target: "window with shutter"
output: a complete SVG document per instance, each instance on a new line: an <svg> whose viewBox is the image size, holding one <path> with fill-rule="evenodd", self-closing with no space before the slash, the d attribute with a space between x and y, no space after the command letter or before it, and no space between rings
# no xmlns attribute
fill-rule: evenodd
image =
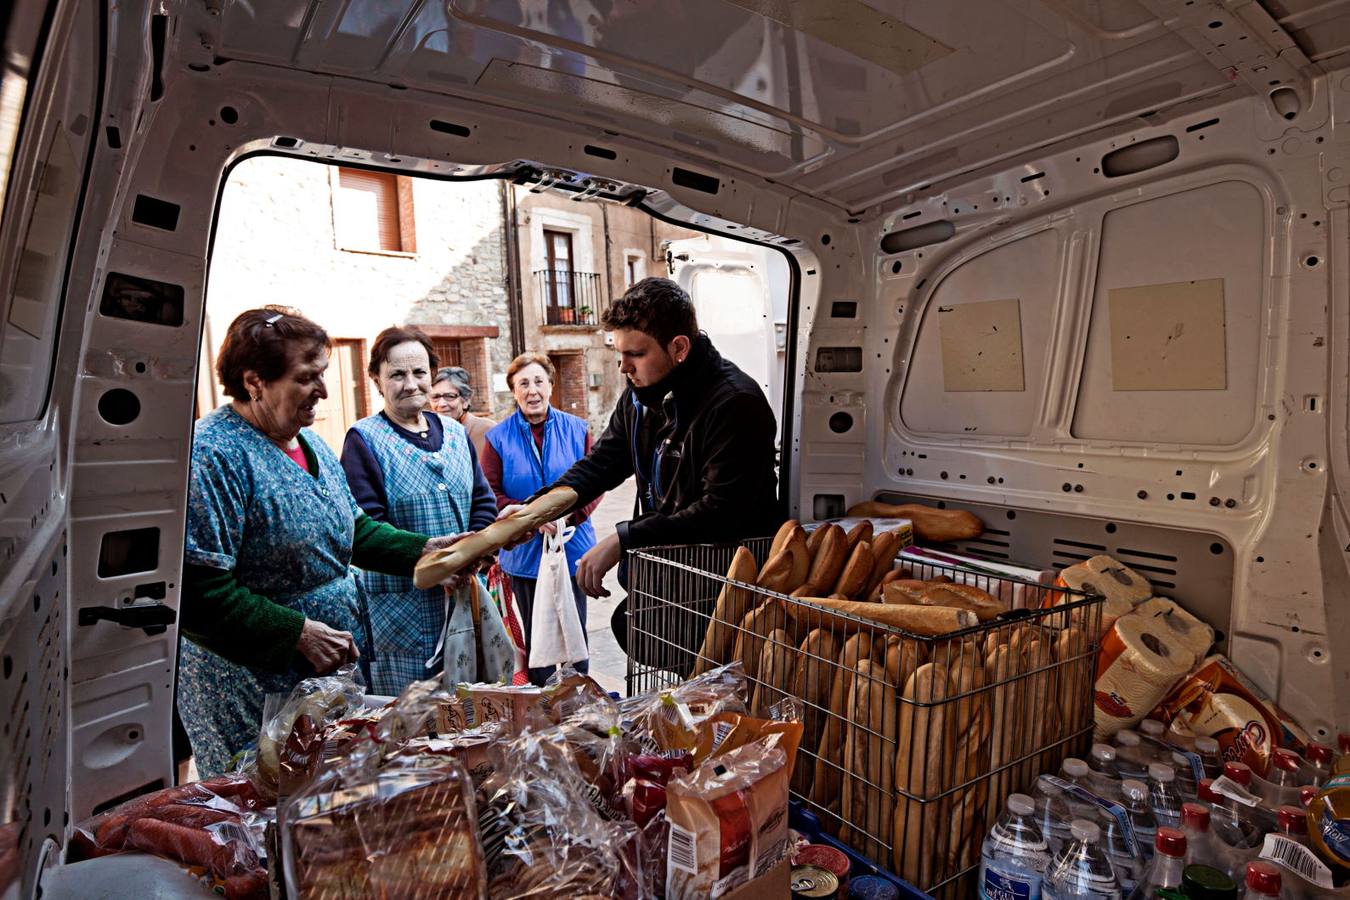
<svg viewBox="0 0 1350 900"><path fill-rule="evenodd" d="M407 253L415 252L411 185L400 185L401 177L392 174L339 167L333 189L333 212L335 240L339 249L364 252Z"/></svg>

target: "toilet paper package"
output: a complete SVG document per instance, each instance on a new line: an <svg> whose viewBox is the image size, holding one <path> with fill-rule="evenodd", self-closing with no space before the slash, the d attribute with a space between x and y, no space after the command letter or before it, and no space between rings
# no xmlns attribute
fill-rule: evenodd
<svg viewBox="0 0 1350 900"><path fill-rule="evenodd" d="M1104 635L1098 657L1094 696L1094 733L1097 740L1107 740L1122 728L1132 728L1153 710L1193 668L1197 656L1184 644L1170 636L1168 627L1153 617L1131 612L1118 618Z"/></svg>
<svg viewBox="0 0 1350 900"><path fill-rule="evenodd" d="M1200 667L1180 683L1152 712L1152 716L1170 725L1177 733L1212 736L1218 741L1225 760L1244 762L1263 777L1267 774L1273 750L1281 746L1304 752L1308 736L1262 692L1243 675L1226 656L1215 654L1206 659Z"/></svg>

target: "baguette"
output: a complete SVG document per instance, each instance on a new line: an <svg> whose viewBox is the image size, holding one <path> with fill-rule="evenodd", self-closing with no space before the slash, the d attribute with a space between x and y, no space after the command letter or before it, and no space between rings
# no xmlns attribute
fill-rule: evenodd
<svg viewBox="0 0 1350 900"><path fill-rule="evenodd" d="M1047 768L1054 753L1046 750L1046 746L1058 734L1060 708L1052 696L1054 670L1039 671L1025 679L1025 707L1036 712L1028 720L1023 753L1037 753L1023 764L1019 783L1027 783ZM1048 667L1052 662L1053 651L1051 642L1038 636L1024 643L1026 672Z"/></svg>
<svg viewBox="0 0 1350 900"><path fill-rule="evenodd" d="M986 683L979 650L972 641L964 647L959 663L949 667L953 680L953 692L964 697L957 702L949 720L953 727L953 761L952 784L960 785L970 781L988 770L992 713L988 693L982 690ZM953 795L943 878L972 865L984 835L984 812L988 797L989 779L979 779Z"/></svg>
<svg viewBox="0 0 1350 900"><path fill-rule="evenodd" d="M811 558L805 533L799 526L786 543L786 548L792 553L793 561L790 577L786 580L784 593L789 593L805 583L811 567Z"/></svg>
<svg viewBox="0 0 1350 900"><path fill-rule="evenodd" d="M817 757L810 798L819 807L833 811L840 810L840 788L842 775L844 730L847 701L858 662L872 657L875 648L872 632L853 634L845 641L834 666L828 706L828 716L823 726Z"/></svg>
<svg viewBox="0 0 1350 900"><path fill-rule="evenodd" d="M918 601L924 592L930 587L929 583L915 579L901 578L897 577L882 585L882 602L900 605L919 605Z"/></svg>
<svg viewBox="0 0 1350 900"><path fill-rule="evenodd" d="M807 550L813 559L818 550L820 543L825 536L825 525L819 525L810 532L807 538Z"/></svg>
<svg viewBox="0 0 1350 900"><path fill-rule="evenodd" d="M904 539L904 534L898 530L891 530L875 535L871 543L874 557L874 567L867 591L868 596L892 572L895 558L900 549Z"/></svg>
<svg viewBox="0 0 1350 900"><path fill-rule="evenodd" d="M870 859L879 859L889 838L894 809L894 762L898 696L893 673L884 659L860 660L852 686L845 759L846 773L841 796L844 823L857 823L841 827L841 838Z"/></svg>
<svg viewBox="0 0 1350 900"><path fill-rule="evenodd" d="M926 542L939 543L973 539L980 536L984 530L984 524L978 517L968 511L943 509L917 504L894 505L876 501L864 501L850 508L846 514L851 517L894 518L908 519L911 523L916 537Z"/></svg>
<svg viewBox="0 0 1350 900"><path fill-rule="evenodd" d="M771 556L759 572L755 585L769 591L784 593L791 589L786 587L790 579L794 563L794 554L790 548L785 547L777 553Z"/></svg>
<svg viewBox="0 0 1350 900"><path fill-rule="evenodd" d="M866 540L857 543L834 588L836 594L842 595L842 599L852 599L861 596L865 590L874 568L874 559L870 544Z"/></svg>
<svg viewBox="0 0 1350 900"><path fill-rule="evenodd" d="M868 593L868 602L884 602L883 596L883 592L886 585L898 580L903 580L906 574L906 570L902 569L893 569L883 574L882 578Z"/></svg>
<svg viewBox="0 0 1350 900"><path fill-rule="evenodd" d="M1056 663L1053 695L1060 708L1060 720L1059 739L1066 739L1089 726L1092 720L1092 693L1091 689L1093 660L1088 654L1091 646L1086 631L1075 625L1061 631L1053 645L1053 652ZM1068 748L1061 746L1061 751Z"/></svg>
<svg viewBox="0 0 1350 900"><path fill-rule="evenodd" d="M819 542L812 558L809 574L803 583L810 587L812 595L818 596L831 592L847 562L847 535L835 524L827 524L818 529L825 532Z"/></svg>
<svg viewBox="0 0 1350 900"><path fill-rule="evenodd" d="M831 600L825 598L809 597L791 605L788 611L803 628L830 627L847 634L868 629L867 621L879 623L917 635L934 636L943 635L978 624L978 618L971 611L945 607L906 606ZM867 620L861 623L844 615Z"/></svg>
<svg viewBox="0 0 1350 900"><path fill-rule="evenodd" d="M949 671L941 663L926 663L915 670L906 683L899 712L894 779L897 796L892 831L892 870L909 883L922 889L933 885L937 856L932 851L942 821L940 803L934 799L947 788L953 735L947 724L948 706L939 702L952 694Z"/></svg>
<svg viewBox="0 0 1350 900"><path fill-rule="evenodd" d="M559 486L538 497L505 519L500 519L448 547L423 554L416 564L413 575L414 585L420 589L429 589L443 582L478 560L513 543L544 525L563 516L577 504L578 496L574 489Z"/></svg>
<svg viewBox="0 0 1350 900"><path fill-rule="evenodd" d="M839 660L841 647L833 632L828 629L812 629L800 645L800 661L795 671L793 695L801 700L805 708L804 713L802 745L813 754L819 750L821 734L827 718L832 715L829 705L833 674ZM794 770L793 790L801 796L809 796L815 768L804 764L798 764Z"/></svg>
<svg viewBox="0 0 1350 900"><path fill-rule="evenodd" d="M750 712L754 717L768 718L768 709L782 699L783 695L781 688L788 663L786 655L788 635L783 628L774 628L767 636L762 645L757 675L757 681L752 684L753 691Z"/></svg>
<svg viewBox="0 0 1350 900"><path fill-rule="evenodd" d="M740 624L732 656L741 661L748 679L752 681L757 679L764 642L775 627L782 627L782 611L778 608L781 601L770 599L746 614Z"/></svg>
<svg viewBox="0 0 1350 900"><path fill-rule="evenodd" d="M754 596L745 589L728 584L724 584L716 602L714 612L698 654L693 674L699 675L713 667L730 661L735 642L736 628L749 610ZM756 581L757 569L753 553L743 545L736 550L726 576L729 580L752 584Z"/></svg>
<svg viewBox="0 0 1350 900"><path fill-rule="evenodd" d="M800 523L796 520L789 520L783 523L774 537L768 555L769 558L775 556L788 542L796 528L800 527Z"/></svg>
<svg viewBox="0 0 1350 900"><path fill-rule="evenodd" d="M982 590L973 586L960 584L932 584L925 588L919 595L916 602L922 605L937 606L947 606L970 610L982 622L986 622L1009 610L1008 605Z"/></svg>
<svg viewBox="0 0 1350 900"><path fill-rule="evenodd" d="M873 537L873 525L871 521L864 520L858 523L846 533L847 548L850 553L854 550L859 543L866 542L870 543Z"/></svg>
<svg viewBox="0 0 1350 900"><path fill-rule="evenodd" d="M1021 731L1024 715L1033 711L1026 710L1021 701L1022 680L1012 680L1025 669L1021 651L1003 644L996 647L986 658L985 667L990 683L996 685L991 694L992 717L990 741L990 789L986 807L986 820L991 821L999 815L1006 796L1013 791L1013 773L1011 769L998 770L1021 755Z"/></svg>

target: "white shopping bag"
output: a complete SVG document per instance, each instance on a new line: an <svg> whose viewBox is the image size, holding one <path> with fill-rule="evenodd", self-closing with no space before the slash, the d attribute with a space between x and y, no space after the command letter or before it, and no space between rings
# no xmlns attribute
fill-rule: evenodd
<svg viewBox="0 0 1350 900"><path fill-rule="evenodd" d="M533 668L577 662L588 658L588 650L575 599L565 551L565 546L575 532L575 528L565 526L565 518L555 522L555 535L542 534L543 546L534 597L529 646L529 666Z"/></svg>

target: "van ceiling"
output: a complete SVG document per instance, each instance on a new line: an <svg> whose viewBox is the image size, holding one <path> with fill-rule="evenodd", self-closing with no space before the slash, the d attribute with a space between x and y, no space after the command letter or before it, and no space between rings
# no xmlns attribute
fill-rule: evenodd
<svg viewBox="0 0 1350 900"><path fill-rule="evenodd" d="M1128 130L1141 116L1239 91L1264 94L1290 86L1308 103L1309 76L1344 63L1350 44L1350 1L1284 0L1209 2L1202 0L890 0L523 0L516 2L393 0L269 0L265 3L207 0L188 4L176 35L189 59L209 49L217 65L232 58L559 113L615 133L655 142L686 160L705 159L772 179L857 213L948 178L1018 159L1065 140Z"/></svg>

